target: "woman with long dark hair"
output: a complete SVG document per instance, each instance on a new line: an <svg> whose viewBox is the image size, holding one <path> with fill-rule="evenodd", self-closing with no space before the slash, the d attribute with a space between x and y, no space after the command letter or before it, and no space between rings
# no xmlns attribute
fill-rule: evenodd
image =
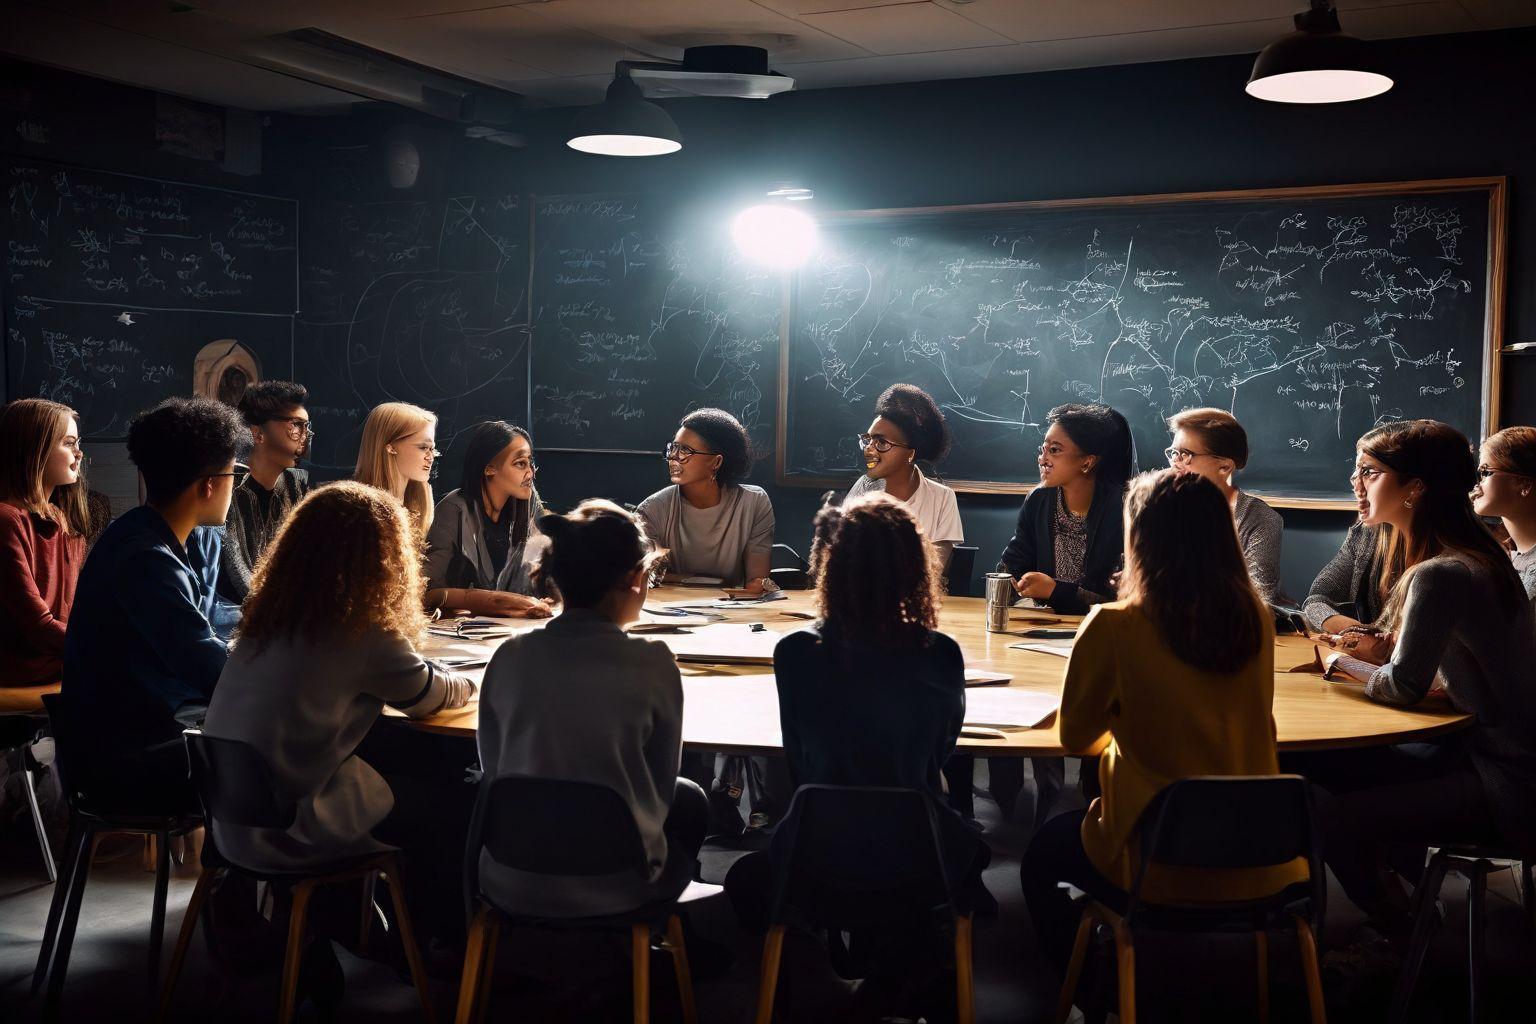
<svg viewBox="0 0 1536 1024"><path fill-rule="evenodd" d="M427 607L464 609L476 614L512 617L544 617L550 615L550 604L535 597L531 569L539 535L536 523L544 511L534 486L536 470L530 436L522 428L503 421L487 421L473 427L462 465L459 487L438 501L426 544Z"/></svg>
<svg viewBox="0 0 1536 1024"><path fill-rule="evenodd" d="M1505 545L1530 597L1536 598L1536 428L1518 426L1504 429L1489 437L1481 446L1477 483L1471 495L1475 513L1486 518L1499 518L1504 534Z"/></svg>
<svg viewBox="0 0 1536 1024"><path fill-rule="evenodd" d="M1380 870L1383 850L1391 845L1502 841L1519 848L1536 848L1536 627L1525 591L1508 555L1475 514L1469 496L1477 481L1477 466L1469 440L1453 428L1431 419L1381 425L1360 438L1352 479L1361 523L1378 528L1375 563L1383 568L1375 586L1382 610L1377 622L1341 637L1342 651L1327 658L1328 673L1363 681L1367 698L1396 706L1416 705L1439 684L1455 709L1475 716L1476 725L1427 751L1390 749L1356 752L1324 781L1337 795L1319 807L1326 857L1347 894L1388 940L1406 938L1408 919L1399 891L1388 890ZM1386 654L1369 660L1361 656L1367 638Z"/></svg>
<svg viewBox="0 0 1536 1024"><path fill-rule="evenodd" d="M1263 775L1278 771L1272 710L1273 628L1270 613L1253 586L1238 543L1228 502L1212 483L1200 476L1166 470L1142 475L1132 483L1124 508L1125 563L1120 600L1096 606L1081 626L1068 663L1058 721L1062 744L1071 751L1098 756L1101 793L1086 810L1057 815L1036 832L1022 864L1022 880L1030 914L1044 949L1065 970L1080 910L1056 883L1064 881L1111 905L1131 888L1137 861L1133 842L1142 813L1163 788L1180 778L1203 775ZM1230 900L1265 896L1307 877L1304 861L1269 869L1200 875L1198 892L1180 887L1178 878L1151 873L1142 891L1150 899Z"/></svg>

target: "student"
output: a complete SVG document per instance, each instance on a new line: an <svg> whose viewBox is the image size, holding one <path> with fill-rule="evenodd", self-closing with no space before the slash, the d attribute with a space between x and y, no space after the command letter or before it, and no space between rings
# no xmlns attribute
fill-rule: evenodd
<svg viewBox="0 0 1536 1024"><path fill-rule="evenodd" d="M66 630L90 528L78 417L72 409L51 401L36 398L16 400L0 408L0 613L0 687L30 687L58 683L62 674Z"/></svg>
<svg viewBox="0 0 1536 1024"><path fill-rule="evenodd" d="M677 662L664 644L625 634L622 627L640 617L654 558L634 516L608 501L590 498L568 515L544 515L537 526L550 539L538 572L551 576L563 598L562 610L546 627L509 638L495 653L486 670L481 699L478 738L481 765L487 780L514 774L598 783L613 789L629 804L653 869L648 880L629 868L613 875L560 877L526 874L481 857L480 886L496 903L530 915L576 917L619 913L681 893L692 876L707 824L707 803L700 787L679 776L683 694Z"/></svg>
<svg viewBox="0 0 1536 1024"><path fill-rule="evenodd" d="M254 567L281 524L309 489L308 472L296 467L312 441L313 431L306 408L307 392L303 386L289 381L263 381L246 388L237 408L249 430L251 449L243 476L237 479L224 532L218 587L220 596L237 607L243 602L250 589Z"/></svg>
<svg viewBox="0 0 1536 1024"><path fill-rule="evenodd" d="M521 428L503 421L482 422L473 428L463 462L460 485L438 502L427 541L426 571L428 607L465 609L475 614L512 617L543 617L550 614L550 604L534 597L529 560L538 537L536 521L544 512L534 487L536 470L529 435Z"/></svg>
<svg viewBox="0 0 1536 1024"><path fill-rule="evenodd" d="M93 789L138 810L180 812L196 809L180 738L182 727L199 721L226 661L226 643L216 635L209 615L216 597L205 567L218 565L219 530L225 522L233 488L234 457L244 426L231 408L207 398L171 398L134 418L128 429L128 453L142 477L148 502L113 521L93 547L82 570L66 633L63 692L79 709L91 739L86 767ZM197 548L205 552L201 572L189 554Z"/></svg>
<svg viewBox="0 0 1536 1024"><path fill-rule="evenodd" d="M1303 608L1303 615L1310 629L1333 634L1340 634L1376 620L1381 610L1381 597L1378 585L1382 570L1375 562L1379 546L1377 527L1367 525L1357 519L1349 528L1340 549L1313 581ZM1372 654L1380 658L1385 652L1376 648L1374 641L1368 641Z"/></svg>
<svg viewBox="0 0 1536 1024"><path fill-rule="evenodd" d="M1536 599L1536 427L1509 427L1488 438L1481 447L1477 483L1472 492L1473 507L1477 515L1487 518L1499 518L1506 534L1511 558L1529 596Z"/></svg>
<svg viewBox="0 0 1536 1024"><path fill-rule="evenodd" d="M926 477L916 463L921 460L933 466L944 458L952 445L952 435L939 407L927 393L912 385L900 384L890 386L876 402L876 417L859 440L867 472L851 488L843 503L850 503L864 495L882 491L908 505L927 539L938 551L941 574L947 570L954 547L965 539L954 490Z"/></svg>
<svg viewBox="0 0 1536 1024"><path fill-rule="evenodd" d="M1509 557L1474 513L1468 496L1478 481L1471 445L1456 429L1430 419L1378 426L1359 439L1353 483L1362 523L1378 528L1382 629L1387 653L1379 665L1338 652L1327 658L1328 671L1362 681L1369 699L1396 706L1416 705L1438 684L1457 711L1474 715L1477 724L1429 749L1354 751L1349 768L1327 784L1337 795L1318 807L1327 860L1348 895L1388 941L1406 939L1409 921L1405 906L1385 885L1380 870L1383 850L1395 845L1498 841L1519 849L1536 848L1536 627L1525 591ZM1342 638L1345 648L1360 648L1353 635Z"/></svg>
<svg viewBox="0 0 1536 1024"><path fill-rule="evenodd" d="M1121 599L1095 607L1080 629L1067 666L1058 721L1062 744L1071 751L1099 755L1100 794L1085 811L1069 811L1050 820L1033 836L1020 871L1029 913L1043 948L1064 973L1081 910L1056 883L1064 881L1113 906L1131 888L1138 863L1135 839L1146 809L1165 786L1189 775L1269 775L1278 771L1273 704L1273 619L1253 586L1233 529L1229 502L1215 485L1198 475L1166 470L1140 475L1131 486L1124 509L1125 563ZM1308 876L1304 861L1250 872L1199 872L1193 879L1156 871L1146 879L1142 892L1149 900L1230 900L1264 897Z"/></svg>
<svg viewBox="0 0 1536 1024"><path fill-rule="evenodd" d="M769 577L775 518L769 497L762 488L737 482L749 472L752 464L750 438L744 427L726 411L707 407L687 414L664 453L672 485L647 497L635 510L652 541L666 551L666 573L669 578L703 576L722 579L724 587L758 593L772 586Z"/></svg>
<svg viewBox="0 0 1536 1024"><path fill-rule="evenodd" d="M434 520L433 494L430 482L435 462L442 455L435 447L436 416L427 410L404 402L389 402L374 407L365 421L353 478L359 482L380 488L402 503L411 517L414 538L420 545L429 532Z"/></svg>
<svg viewBox="0 0 1536 1024"><path fill-rule="evenodd" d="M466 792L458 821L451 821L454 800L424 787L394 787L355 753L386 704L415 719L462 706L476 693L474 683L424 659L416 651L428 621L417 598L423 587L410 524L402 507L375 488L346 480L319 488L302 500L279 530L255 574L235 640L208 709L205 730L209 735L248 742L263 755L280 790L298 801L297 819L283 830L214 823L218 851L234 863L257 871L295 871L396 846L403 850L414 919L435 936L448 929L430 925L436 915L461 923L462 904L441 888L441 878L456 880L471 799ZM451 854L438 856L440 832L457 827ZM451 902L451 913L438 915L432 904Z"/></svg>
<svg viewBox="0 0 1536 1024"><path fill-rule="evenodd" d="M1211 481L1227 500L1231 508L1239 543L1255 587L1266 603L1285 599L1280 594L1280 562L1283 522L1279 514L1263 501L1239 489L1231 477L1246 466L1249 450L1246 432L1240 423L1228 412L1213 407L1181 411L1168 419L1168 426L1173 435L1171 445L1165 452L1170 467L1180 473L1196 473Z"/></svg>
<svg viewBox="0 0 1536 1024"><path fill-rule="evenodd" d="M1134 448L1128 425L1121 413L1105 405L1066 404L1052 409L1047 416L1049 427L1039 451L1040 485L1028 495L1019 513L1015 532L1002 555L1002 563L1013 577L1018 595L1044 602L1059 613L1082 614L1115 594L1110 578L1118 571L1122 545L1121 504L1125 486L1134 469Z"/></svg>

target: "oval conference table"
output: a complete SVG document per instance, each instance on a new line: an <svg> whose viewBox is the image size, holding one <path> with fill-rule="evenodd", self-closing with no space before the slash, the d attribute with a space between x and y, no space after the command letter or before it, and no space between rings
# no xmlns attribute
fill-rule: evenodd
<svg viewBox="0 0 1536 1024"><path fill-rule="evenodd" d="M654 639L676 645L685 688L684 743L686 749L773 755L782 751L779 721L771 684L771 646L779 634L804 627L815 610L811 591L786 592L786 599L747 606L721 613L733 629L717 630L646 612L641 629L678 630L655 634ZM1455 711L1443 698L1431 698L1412 708L1389 707L1366 699L1361 684L1324 681L1320 671L1291 671L1315 662L1314 641L1296 635L1275 639L1275 680L1273 710L1281 751L1299 751L1370 746L1420 740L1467 727L1472 717ZM1073 629L1082 619L1041 609L1013 608L1007 633L987 632L983 599L950 597L944 600L938 628L956 639L964 652L968 669L1009 675L1009 687L1058 698L1067 661L1058 655L1009 648L1010 644L1026 642L1025 629ZM1072 753L1061 746L1054 715L1037 727L1001 729L1002 737L961 736L958 747L978 756L1056 756ZM473 701L464 708L409 722L410 726L435 733L474 738L479 702ZM426 656L487 657L499 640L449 639L435 632L421 651ZM719 598L720 591L665 586L649 593L646 609ZM543 626L541 621L500 620L513 629ZM712 649L705 643L720 633L727 639ZM478 682L483 668L460 669ZM751 623L761 623L766 632L750 632ZM996 687L967 688L970 694Z"/></svg>

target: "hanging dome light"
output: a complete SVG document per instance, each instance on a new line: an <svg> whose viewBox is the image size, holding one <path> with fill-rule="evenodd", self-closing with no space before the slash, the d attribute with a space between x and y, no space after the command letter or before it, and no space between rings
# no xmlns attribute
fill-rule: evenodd
<svg viewBox="0 0 1536 1024"><path fill-rule="evenodd" d="M1337 13L1330 0L1312 0L1310 9L1294 16L1296 31L1271 43L1258 55L1245 91L1256 98L1276 102L1306 104L1337 103L1369 98L1388 91L1393 85L1393 79L1374 70L1368 43L1342 32Z"/></svg>
<svg viewBox="0 0 1536 1024"><path fill-rule="evenodd" d="M651 156L673 153L682 149L682 135L671 116L658 105L644 99L638 86L629 76L621 74L609 85L604 102L586 108L575 118L566 143L570 148L587 153L616 156Z"/></svg>

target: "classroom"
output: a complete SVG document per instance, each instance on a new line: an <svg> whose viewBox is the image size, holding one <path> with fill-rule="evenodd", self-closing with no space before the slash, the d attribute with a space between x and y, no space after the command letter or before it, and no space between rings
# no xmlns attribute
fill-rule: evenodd
<svg viewBox="0 0 1536 1024"><path fill-rule="evenodd" d="M908 1022L1493 1021L1528 1019L1536 994L1536 273L1534 5L1522 0L627 0L101 3L0 0L0 322L0 1020Z"/></svg>

